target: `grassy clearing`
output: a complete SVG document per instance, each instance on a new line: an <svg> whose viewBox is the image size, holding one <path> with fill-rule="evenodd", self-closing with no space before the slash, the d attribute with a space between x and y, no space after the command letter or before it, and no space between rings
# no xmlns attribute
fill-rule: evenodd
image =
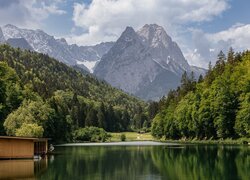
<svg viewBox="0 0 250 180"><path fill-rule="evenodd" d="M245 138L233 139L229 138L227 139L223 139L213 140L211 139L205 140L189 139L185 140L181 139L177 140L169 140L171 139L164 140L162 139L159 141L164 142L172 142L176 143L193 144L243 144L244 141L246 143L250 143L250 138ZM249 145L250 145L250 144L247 144Z"/></svg>
<svg viewBox="0 0 250 180"><path fill-rule="evenodd" d="M115 142L121 141L121 135L124 134L125 134L126 138L126 141L150 141L154 140L154 139L150 133L146 133L140 134L136 132L121 132L117 133L110 133L112 136L110 141Z"/></svg>

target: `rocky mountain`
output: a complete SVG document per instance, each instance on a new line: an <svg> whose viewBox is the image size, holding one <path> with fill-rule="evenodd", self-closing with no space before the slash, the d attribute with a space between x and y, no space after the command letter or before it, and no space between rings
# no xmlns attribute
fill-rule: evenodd
<svg viewBox="0 0 250 180"><path fill-rule="evenodd" d="M155 24L150 25L146 25L136 32L132 27L127 27L120 37L108 52L108 53L103 56L100 62L95 69L94 73L100 78L102 78L108 82L113 86L135 95L146 100L156 100L163 96L171 89L176 88L179 84L181 76L185 70L189 73L195 69L195 73L199 73L201 72L190 66L184 57L178 45L171 38L162 27Z"/></svg>
<svg viewBox="0 0 250 180"><path fill-rule="evenodd" d="M99 61L103 55L105 53L112 47L113 43L111 42L103 43L93 46L87 46L69 45L64 38L58 39L54 37L49 35L41 30L34 30L22 29L10 24L3 26L2 31L3 37L0 30L0 43L2 36L5 41L11 39L11 44L20 45L20 49L23 48L24 39L28 43L33 50L42 53L47 54L52 57L56 59L69 65L73 65L80 64L80 66L92 73L95 66ZM22 43L20 44L20 40Z"/></svg>
<svg viewBox="0 0 250 180"><path fill-rule="evenodd" d="M0 30L0 44L5 42L5 40L1 27Z"/></svg>
<svg viewBox="0 0 250 180"><path fill-rule="evenodd" d="M207 71L208 70L200 67L195 66L191 66L191 71L193 71L196 77L197 80L199 76L199 75L203 75L203 77L206 73Z"/></svg>
<svg viewBox="0 0 250 180"><path fill-rule="evenodd" d="M79 46L75 44L71 45L63 38L59 39L47 34L41 30L36 30L22 29L9 24L0 28L0 43L7 43L14 47L18 47L35 51L46 54L60 61L76 68L80 68L87 72L94 73L98 77L105 80L113 86L135 95L146 100L156 100L167 93L170 89L174 89L179 84L181 76L185 70L189 73L192 71L198 76L205 73L205 69L191 66L187 62L178 46L165 31L162 27L155 24L146 25L136 32L132 27L127 27L120 37L116 42L109 42L103 43L93 46Z"/></svg>
<svg viewBox="0 0 250 180"><path fill-rule="evenodd" d="M69 46L69 50L74 54L75 59L79 59L76 62L77 65L82 68L89 71L91 73L93 73L95 67L99 62L100 61L102 56L109 51L109 49L113 46L114 42L104 42L106 43L102 43L92 46L78 46L74 44Z"/></svg>
<svg viewBox="0 0 250 180"><path fill-rule="evenodd" d="M15 48L19 47L20 48L22 49L33 50L33 49L27 41L23 38L9 38L6 42L6 43Z"/></svg>

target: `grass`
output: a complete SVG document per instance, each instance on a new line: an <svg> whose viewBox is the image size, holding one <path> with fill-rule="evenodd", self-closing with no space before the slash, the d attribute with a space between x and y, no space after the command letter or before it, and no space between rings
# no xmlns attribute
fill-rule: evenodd
<svg viewBox="0 0 250 180"><path fill-rule="evenodd" d="M126 141L150 141L154 140L154 139L150 133L146 133L140 134L136 132L120 132L118 133L110 133L112 136L110 141L113 142L117 142L121 141L121 135L124 134L125 134L126 138Z"/></svg>
<svg viewBox="0 0 250 180"><path fill-rule="evenodd" d="M112 135L112 136L110 140L112 142L120 142L121 140L121 135L124 134L125 134L126 138L126 141L150 141L167 142L171 143L190 144L223 144L234 145L232 144L238 145L236 144L241 145L247 142L248 145L250 145L250 138L244 137L245 138L232 139L234 138L220 139L199 139L195 138L191 139L165 139L164 137L160 139L154 138L151 134L150 132L146 133L140 134L136 132L120 132L118 133L108 133Z"/></svg>
<svg viewBox="0 0 250 180"><path fill-rule="evenodd" d="M245 141L249 143L250 143L250 138L245 138L233 139L229 138L227 139L222 139L214 140L210 139L206 140L190 139L185 140L181 139L177 140L169 140L171 139L164 140L162 139L159 141L164 142L171 142L178 143L197 144L232 144L230 145L235 144L243 144L244 140Z"/></svg>
<svg viewBox="0 0 250 180"><path fill-rule="evenodd" d="M140 134L136 132L121 132L117 133L110 133L112 137L111 137L110 141L113 142L120 142L121 140L121 135L124 134L125 134L126 138L126 141L151 141L168 142L179 143L188 144L192 143L190 144L243 144L243 141L250 142L250 138L246 138L232 139L231 138L227 139L220 139L216 140L212 139L203 140L193 139L187 139L185 140L181 139L177 140L165 139L156 139L149 133L151 132L147 133Z"/></svg>

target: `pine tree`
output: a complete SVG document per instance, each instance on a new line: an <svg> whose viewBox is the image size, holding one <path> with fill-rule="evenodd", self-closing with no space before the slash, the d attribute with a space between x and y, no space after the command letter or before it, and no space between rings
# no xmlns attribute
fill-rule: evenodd
<svg viewBox="0 0 250 180"><path fill-rule="evenodd" d="M88 111L85 121L85 126L98 126L98 125L97 118L98 120L97 116L97 112L96 111L92 106Z"/></svg>
<svg viewBox="0 0 250 180"><path fill-rule="evenodd" d="M216 75L220 75L224 72L225 66L226 57L224 53L222 52L224 51L220 51L218 55L218 57L217 61L215 65L215 71Z"/></svg>
<svg viewBox="0 0 250 180"><path fill-rule="evenodd" d="M204 78L203 78L202 74L201 74L198 79L198 83L199 83L203 82Z"/></svg>
<svg viewBox="0 0 250 180"><path fill-rule="evenodd" d="M235 60L234 62L234 52L232 47L230 47L229 50L227 57L227 62L230 64L234 64Z"/></svg>
<svg viewBox="0 0 250 180"><path fill-rule="evenodd" d="M106 122L105 119L105 108L103 103L100 104L102 105L98 108L97 115L98 123L98 127L102 128L106 130L107 128Z"/></svg>
<svg viewBox="0 0 250 180"><path fill-rule="evenodd" d="M150 102L149 105L148 109L149 117L151 120L154 118L157 113L159 109L159 104L156 102Z"/></svg>

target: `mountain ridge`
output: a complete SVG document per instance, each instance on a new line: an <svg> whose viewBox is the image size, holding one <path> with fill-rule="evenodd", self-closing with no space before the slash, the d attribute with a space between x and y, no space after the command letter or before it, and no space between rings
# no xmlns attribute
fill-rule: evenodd
<svg viewBox="0 0 250 180"><path fill-rule="evenodd" d="M20 48L27 45L20 44L17 42L13 42L13 38L20 41L20 37L26 40L32 48L35 51L40 53L47 54L52 57L60 61L72 66L79 64L86 70L91 72L100 59L104 53L106 53L113 44L110 42L102 43L92 46L79 46L75 44L69 45L65 39L63 38L58 39L46 33L42 30L38 29L37 30L23 29L10 24L7 24L1 28L0 34L0 44L2 42L8 41L8 39L12 39L12 44L19 44ZM86 66L86 61L88 62L90 61L96 63L91 68ZM1 37L3 38L1 41ZM2 32L2 37L1 33Z"/></svg>
<svg viewBox="0 0 250 180"><path fill-rule="evenodd" d="M92 73L101 79L106 81L115 87L123 90L128 93L133 94L145 100L157 100L163 96L171 89L176 88L181 76L185 71L189 73L193 71L197 79L200 74L205 74L206 71L202 68L190 66L184 57L177 43L173 41L171 37L166 32L163 27L156 24L146 24L136 32L132 27L127 27L116 42L105 42L92 46L79 46L75 44L69 45L64 38L56 38L39 29L35 30L23 29L17 27L9 24L0 28L0 43L7 43L14 47L19 47L22 49L27 49L46 54L70 66L82 68L85 72Z"/></svg>

